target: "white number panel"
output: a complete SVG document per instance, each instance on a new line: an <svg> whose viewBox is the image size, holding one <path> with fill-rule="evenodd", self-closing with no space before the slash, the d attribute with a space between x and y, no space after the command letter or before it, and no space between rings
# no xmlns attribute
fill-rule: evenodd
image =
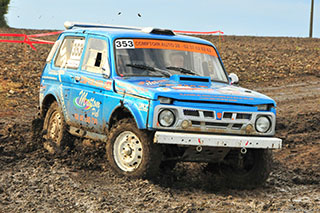
<svg viewBox="0 0 320 213"><path fill-rule="evenodd" d="M75 60L80 60L81 58L81 56L83 49L85 41L86 40L75 40L73 44L72 50L71 53L70 59Z"/></svg>
<svg viewBox="0 0 320 213"><path fill-rule="evenodd" d="M126 49L135 48L134 45L134 44L133 40L124 39L120 39L119 41L119 39L115 41L115 45L116 49Z"/></svg>

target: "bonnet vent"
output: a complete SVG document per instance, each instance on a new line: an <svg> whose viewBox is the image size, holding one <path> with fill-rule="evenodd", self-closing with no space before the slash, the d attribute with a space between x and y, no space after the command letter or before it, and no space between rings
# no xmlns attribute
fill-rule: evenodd
<svg viewBox="0 0 320 213"><path fill-rule="evenodd" d="M211 85L211 79L210 77L200 76L181 75L179 75L175 74L170 77L170 80L177 81L175 82L182 83L196 83L207 84Z"/></svg>
<svg viewBox="0 0 320 213"><path fill-rule="evenodd" d="M195 82L206 83L210 83L210 78L204 77L193 77L187 76L189 77L184 76L180 76L180 79L178 80L183 81L190 81Z"/></svg>

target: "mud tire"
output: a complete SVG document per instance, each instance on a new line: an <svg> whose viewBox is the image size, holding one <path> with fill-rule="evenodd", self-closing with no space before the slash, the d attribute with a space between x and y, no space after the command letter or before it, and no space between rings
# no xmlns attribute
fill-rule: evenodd
<svg viewBox="0 0 320 213"><path fill-rule="evenodd" d="M138 129L135 123L132 119L122 119L116 124L110 130L106 146L106 152L108 161L110 165L115 172L121 176L124 176L136 178L153 178L158 174L162 156L161 147L153 143L153 133L146 131ZM127 161L128 156L133 158L134 160L129 159ZM129 146L128 150L124 150L128 147ZM134 143L133 146L129 144Z"/></svg>
<svg viewBox="0 0 320 213"><path fill-rule="evenodd" d="M268 177L271 171L272 159L272 153L270 150L260 149L250 149L244 157L244 167L240 169L236 166L228 164L221 163L219 166L219 171L221 175L225 178L227 186L231 188L240 189L251 189L256 188L264 184Z"/></svg>
<svg viewBox="0 0 320 213"><path fill-rule="evenodd" d="M74 138L71 134L67 132L67 126L61 109L58 105L57 102L53 102L50 106L46 114L43 125L43 132L44 140L43 145L44 147L49 153L54 154L60 153L62 151L68 146L71 147L73 143L74 139Z"/></svg>

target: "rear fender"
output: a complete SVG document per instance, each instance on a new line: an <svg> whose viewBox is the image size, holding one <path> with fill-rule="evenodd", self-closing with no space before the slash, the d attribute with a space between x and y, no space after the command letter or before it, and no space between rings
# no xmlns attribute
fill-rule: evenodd
<svg viewBox="0 0 320 213"><path fill-rule="evenodd" d="M52 97L56 100L58 104L61 108L66 122L69 123L70 119L69 120L69 115L67 111L66 105L66 101L64 99L63 89L62 86L53 86L49 88L40 96L40 116L44 118L47 110L46 105L48 103L48 99Z"/></svg>

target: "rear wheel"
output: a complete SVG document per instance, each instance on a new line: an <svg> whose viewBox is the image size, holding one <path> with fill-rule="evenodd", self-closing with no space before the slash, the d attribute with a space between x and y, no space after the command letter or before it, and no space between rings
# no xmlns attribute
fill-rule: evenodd
<svg viewBox="0 0 320 213"><path fill-rule="evenodd" d="M228 185L233 188L244 189L249 189L257 187L263 184L267 179L271 171L272 158L272 154L270 150L260 149L248 149L246 154L241 154L239 150L232 150L226 157L223 163L220 164L219 167L220 174L227 180Z"/></svg>
<svg viewBox="0 0 320 213"><path fill-rule="evenodd" d="M73 141L73 136L70 135L67 131L67 126L65 122L63 114L60 108L57 103L58 102L53 102L55 103L52 103L47 112L45 118L43 126L44 131L46 132L44 136L45 136L44 148L49 152L52 154L56 153L63 150L67 145L71 145Z"/></svg>
<svg viewBox="0 0 320 213"><path fill-rule="evenodd" d="M131 119L123 119L116 124L110 131L106 147L106 151L108 160L111 166L118 174L127 176L132 177L138 177L147 178L155 176L158 172L161 160L162 154L160 147L158 145L154 144L152 138L153 134L146 131L140 130L137 128L135 122Z"/></svg>

